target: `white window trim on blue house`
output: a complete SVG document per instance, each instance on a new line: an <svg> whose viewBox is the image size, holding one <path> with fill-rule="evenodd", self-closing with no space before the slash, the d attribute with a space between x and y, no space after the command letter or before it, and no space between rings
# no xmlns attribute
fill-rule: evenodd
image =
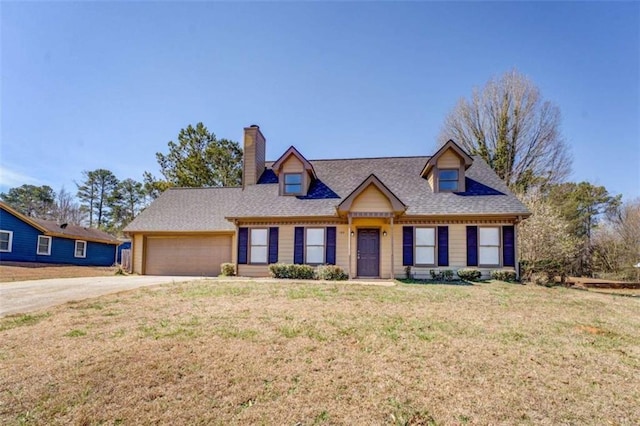
<svg viewBox="0 0 640 426"><path fill-rule="evenodd" d="M79 258L86 258L87 242L82 240L76 240L75 242L74 253L74 257ZM78 249L79 243L82 243L82 253L78 255Z"/></svg>
<svg viewBox="0 0 640 426"><path fill-rule="evenodd" d="M44 255L49 256L51 253L51 246L52 238L48 236L40 235L38 236L37 247L37 255ZM47 251L43 253L40 249L41 243L41 239L46 239L47 241Z"/></svg>
<svg viewBox="0 0 640 426"><path fill-rule="evenodd" d="M12 247L13 231L5 230L0 230L0 235L7 235L7 248L3 249L1 245L0 246L0 252L10 252L12 251ZM1 240L0 244L3 243L4 243L5 239L1 237L0 242Z"/></svg>

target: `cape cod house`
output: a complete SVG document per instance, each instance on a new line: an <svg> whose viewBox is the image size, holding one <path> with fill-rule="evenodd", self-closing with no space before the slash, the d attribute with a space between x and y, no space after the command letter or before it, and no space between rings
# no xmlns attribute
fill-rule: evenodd
<svg viewBox="0 0 640 426"><path fill-rule="evenodd" d="M28 217L20 213L4 203L0 201L0 261L51 263L58 264L72 264L86 266L112 266L116 261L116 249L120 243L116 238L98 229L90 228Z"/></svg>
<svg viewBox="0 0 640 426"><path fill-rule="evenodd" d="M427 275L431 269L457 269L476 266L486 274L492 269L516 269L517 224L529 215L528 211L481 158L470 155L451 140L431 156L309 160L293 145L275 161L265 161L266 140L258 126L244 128L244 158L242 186L217 188L175 188L167 190L134 220L125 230L133 240L133 271L142 274L193 275L214 276L220 274L220 263L233 262L239 276L268 276L268 265L276 262L317 265L334 264L341 266L351 278L362 277L390 278L403 276L408 265L416 275Z"/></svg>

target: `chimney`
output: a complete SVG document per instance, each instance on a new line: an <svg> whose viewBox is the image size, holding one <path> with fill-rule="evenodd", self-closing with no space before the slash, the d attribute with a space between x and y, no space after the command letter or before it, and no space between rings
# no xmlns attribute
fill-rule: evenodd
<svg viewBox="0 0 640 426"><path fill-rule="evenodd" d="M243 187L256 184L265 169L265 151L266 141L260 130L258 125L252 125L244 129L243 178L242 177Z"/></svg>

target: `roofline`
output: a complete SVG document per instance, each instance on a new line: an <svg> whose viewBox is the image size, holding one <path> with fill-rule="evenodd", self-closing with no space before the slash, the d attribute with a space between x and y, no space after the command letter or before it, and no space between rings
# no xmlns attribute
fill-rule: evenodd
<svg viewBox="0 0 640 426"><path fill-rule="evenodd" d="M398 197L373 173L365 179L346 197L343 200L337 207L337 211L349 211L356 198L367 188L371 185L373 185L385 195L394 209L393 212L405 212L408 206ZM400 203L401 207L400 209L395 209L394 203Z"/></svg>
<svg viewBox="0 0 640 426"><path fill-rule="evenodd" d="M143 234L166 235L172 235L195 234L210 234L215 235L230 234L234 234L236 230L230 229L226 229L224 230L190 230L182 231L152 230L145 230L125 231L125 234Z"/></svg>
<svg viewBox="0 0 640 426"><path fill-rule="evenodd" d="M374 157L362 157L340 158L331 158L311 159L307 160L310 162L331 161L345 161L368 160L373 160L396 159L420 159L429 158L432 156L426 155L421 155L417 156L396 156ZM275 163L277 160L265 160L265 163Z"/></svg>
<svg viewBox="0 0 640 426"><path fill-rule="evenodd" d="M91 242L95 242L116 245L120 245L122 242L115 240L106 240L76 235L64 234L50 231L29 217L17 211L5 203L0 200L0 208L15 216L19 219L40 231L47 236Z"/></svg>

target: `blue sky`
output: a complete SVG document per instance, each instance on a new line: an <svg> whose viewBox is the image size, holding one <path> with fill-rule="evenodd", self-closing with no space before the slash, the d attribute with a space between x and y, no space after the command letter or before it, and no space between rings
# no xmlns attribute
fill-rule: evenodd
<svg viewBox="0 0 640 426"><path fill-rule="evenodd" d="M433 154L444 117L461 97L467 97L490 79L515 67L537 84L546 98L560 107L563 117L562 131L574 157L572 181L589 180L628 200L640 195L640 4L636 2L435 3L431 2L338 3L76 2L52 3L4 2L0 3L1 68L0 191L27 183L74 190L83 170L109 168L120 178L141 179L145 170L158 174L155 152L166 152L168 141L176 139L179 129L201 121L219 137L241 141L243 126L259 124L267 139L267 158L275 159L293 144L309 159Z"/></svg>

